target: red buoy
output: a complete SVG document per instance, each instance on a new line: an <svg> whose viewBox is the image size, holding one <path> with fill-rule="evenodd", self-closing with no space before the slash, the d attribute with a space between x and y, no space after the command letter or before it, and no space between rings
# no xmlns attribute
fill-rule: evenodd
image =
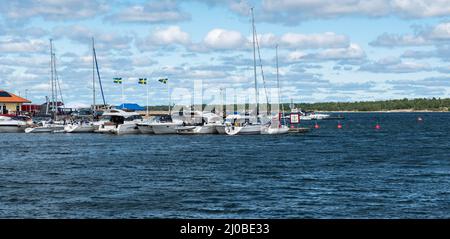
<svg viewBox="0 0 450 239"><path fill-rule="evenodd" d="M342 127L343 127L341 123L339 122L337 126L338 129L342 129Z"/></svg>
<svg viewBox="0 0 450 239"><path fill-rule="evenodd" d="M375 129L379 130L380 128L381 130L381 126L377 123L375 127Z"/></svg>
<svg viewBox="0 0 450 239"><path fill-rule="evenodd" d="M314 126L315 129L319 129L320 127L317 122L316 122Z"/></svg>

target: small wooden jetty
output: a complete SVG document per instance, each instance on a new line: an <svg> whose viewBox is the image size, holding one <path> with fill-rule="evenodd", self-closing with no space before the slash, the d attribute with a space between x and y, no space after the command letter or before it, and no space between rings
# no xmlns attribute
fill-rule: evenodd
<svg viewBox="0 0 450 239"><path fill-rule="evenodd" d="M300 128L289 128L289 131L287 132L292 133L306 133L310 131L310 128L298 127Z"/></svg>

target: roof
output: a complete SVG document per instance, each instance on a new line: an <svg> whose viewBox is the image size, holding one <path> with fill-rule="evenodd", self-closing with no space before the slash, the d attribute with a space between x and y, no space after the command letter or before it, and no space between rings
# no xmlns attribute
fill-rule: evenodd
<svg viewBox="0 0 450 239"><path fill-rule="evenodd" d="M9 92L3 91L5 90L0 90L0 103L31 103L31 101L16 95Z"/></svg>
<svg viewBox="0 0 450 239"><path fill-rule="evenodd" d="M116 107L118 109L125 109L137 111L141 111L145 110L145 108L138 105L139 104L129 103L124 103Z"/></svg>

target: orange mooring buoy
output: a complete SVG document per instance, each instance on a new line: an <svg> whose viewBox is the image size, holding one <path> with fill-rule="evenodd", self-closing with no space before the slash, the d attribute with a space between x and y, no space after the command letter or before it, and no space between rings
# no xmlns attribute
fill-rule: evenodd
<svg viewBox="0 0 450 239"><path fill-rule="evenodd" d="M337 127L338 129L342 129L343 127L341 123L339 121Z"/></svg>
<svg viewBox="0 0 450 239"><path fill-rule="evenodd" d="M319 129L320 127L318 123L316 122L314 126L315 129Z"/></svg>
<svg viewBox="0 0 450 239"><path fill-rule="evenodd" d="M375 129L379 130L380 128L381 130L381 127L379 123L377 123L375 127Z"/></svg>

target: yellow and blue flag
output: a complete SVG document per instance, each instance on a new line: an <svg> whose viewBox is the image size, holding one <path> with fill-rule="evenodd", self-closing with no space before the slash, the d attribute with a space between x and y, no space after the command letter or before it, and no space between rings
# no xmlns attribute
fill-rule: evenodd
<svg viewBox="0 0 450 239"><path fill-rule="evenodd" d="M117 84L122 84L122 78L113 78L113 82Z"/></svg>
<svg viewBox="0 0 450 239"><path fill-rule="evenodd" d="M137 83L142 84L146 85L147 83L147 78L139 78L139 82Z"/></svg>
<svg viewBox="0 0 450 239"><path fill-rule="evenodd" d="M164 84L166 84L168 80L167 78L162 78L158 80L160 82Z"/></svg>

